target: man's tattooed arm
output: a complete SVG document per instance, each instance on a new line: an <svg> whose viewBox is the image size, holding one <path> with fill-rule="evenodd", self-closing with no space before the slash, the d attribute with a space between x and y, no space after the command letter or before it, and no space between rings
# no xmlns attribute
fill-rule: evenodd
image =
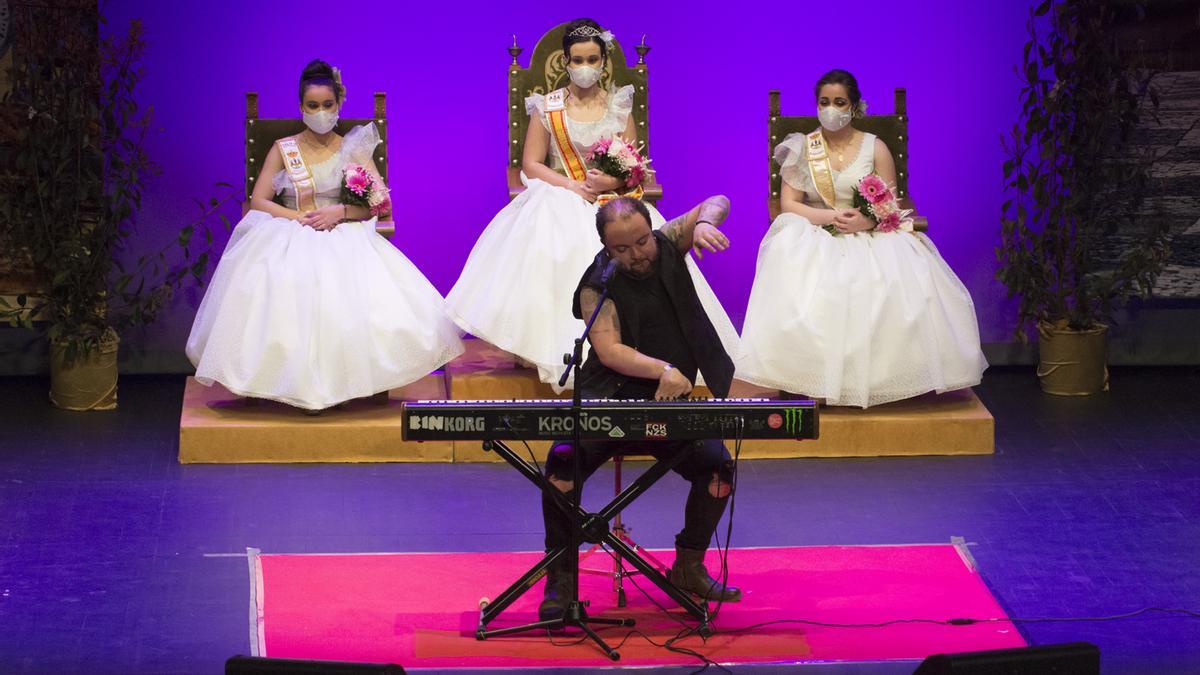
<svg viewBox="0 0 1200 675"><path fill-rule="evenodd" d="M616 307L612 300L606 299L601 307L589 336L593 352L605 366L621 374L645 379L658 380L667 372L666 362L641 353L632 347L621 342L620 323ZM580 305L582 316L589 318L599 299L599 293L594 289L585 287L580 294Z"/></svg>
<svg viewBox="0 0 1200 675"><path fill-rule="evenodd" d="M606 340L614 337L619 343L620 339L620 323L615 305L611 299L606 299L603 304L589 334L589 338L595 345L596 339ZM580 306L582 315L585 320L590 317L595 308L600 295L594 288L584 287L580 293Z"/></svg>
<svg viewBox="0 0 1200 675"><path fill-rule="evenodd" d="M685 253L695 245L694 235L697 225L701 223L707 223L715 227L719 226L728 216L730 205L729 200L722 195L716 195L708 198L686 213L669 221L660 230L668 239L674 243L680 252Z"/></svg>

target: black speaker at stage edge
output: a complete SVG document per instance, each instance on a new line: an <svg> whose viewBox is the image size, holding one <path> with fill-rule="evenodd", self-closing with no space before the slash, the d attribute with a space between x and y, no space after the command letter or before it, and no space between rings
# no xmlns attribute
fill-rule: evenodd
<svg viewBox="0 0 1200 675"><path fill-rule="evenodd" d="M1085 642L951 654L940 654L927 657L914 672L915 675L1098 675L1100 671L1100 655L1098 646Z"/></svg>
<svg viewBox="0 0 1200 675"><path fill-rule="evenodd" d="M230 658L226 661L225 670L226 675L348 675L402 675L406 672L401 666L393 664L378 664L314 660L269 658L265 657L248 657L239 655Z"/></svg>

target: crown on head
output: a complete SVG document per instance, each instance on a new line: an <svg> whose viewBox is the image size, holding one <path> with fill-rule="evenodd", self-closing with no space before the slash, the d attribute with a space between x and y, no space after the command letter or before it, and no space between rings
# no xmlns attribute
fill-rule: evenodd
<svg viewBox="0 0 1200 675"><path fill-rule="evenodd" d="M576 28L568 33L568 37L575 37L598 38L607 44L611 44L613 37L612 33L606 30L602 31L592 26L584 25Z"/></svg>

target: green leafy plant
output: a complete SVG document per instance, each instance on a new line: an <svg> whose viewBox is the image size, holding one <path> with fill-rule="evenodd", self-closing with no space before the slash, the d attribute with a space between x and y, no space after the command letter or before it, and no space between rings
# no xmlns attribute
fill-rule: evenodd
<svg viewBox="0 0 1200 675"><path fill-rule="evenodd" d="M42 328L53 342L64 346L67 363L93 352L123 329L150 324L184 282L202 282L212 257L212 226L217 218L229 229L224 207L238 198L230 184L217 184L227 195L197 203L199 213L180 229L175 241L135 259L131 248L147 179L159 170L144 148L153 110L141 108L134 93L142 77L141 61L146 47L139 21L110 38L100 39L101 18L85 5L79 8L49 7L27 8L42 15L28 17L14 53L13 89L4 102L28 110L11 153L12 161L0 171L0 214L8 230L7 239L20 246L10 253L27 259L39 281L36 298L20 294L12 304L0 298L0 317L12 325Z"/></svg>
<svg viewBox="0 0 1200 675"><path fill-rule="evenodd" d="M1144 114L1156 114L1159 102L1148 70L1136 67L1115 38L1113 5L1105 0L1046 0L1030 11L1027 23L1029 37L1018 72L1022 80L1020 115L1004 145L1007 158L1003 166L1005 201L1002 208L1002 242L996 251L999 262L997 277L1019 301L1016 336L1024 342L1030 323L1082 331L1112 322L1115 311L1132 297L1148 295L1169 254L1167 228L1158 222L1151 222L1138 241L1121 254L1115 265L1105 263L1098 254L1105 238L1113 234L1121 223L1130 221L1142 204L1150 178L1149 166L1155 157L1129 141Z"/></svg>

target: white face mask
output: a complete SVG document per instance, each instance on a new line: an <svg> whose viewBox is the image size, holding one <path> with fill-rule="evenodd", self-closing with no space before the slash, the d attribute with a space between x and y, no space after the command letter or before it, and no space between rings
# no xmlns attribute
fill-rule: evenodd
<svg viewBox="0 0 1200 675"><path fill-rule="evenodd" d="M851 112L840 110L832 106L828 106L818 109L818 117L822 126L827 130L834 132L838 131L850 124L852 117Z"/></svg>
<svg viewBox="0 0 1200 675"><path fill-rule="evenodd" d="M567 68L570 79L577 86L584 89L591 87L599 81L601 77L601 70L593 66L583 65L585 66L571 67Z"/></svg>
<svg viewBox="0 0 1200 675"><path fill-rule="evenodd" d="M315 113L303 112L303 120L306 126L315 133L319 135L325 134L332 130L336 125L338 121L338 115L337 111L323 110Z"/></svg>

